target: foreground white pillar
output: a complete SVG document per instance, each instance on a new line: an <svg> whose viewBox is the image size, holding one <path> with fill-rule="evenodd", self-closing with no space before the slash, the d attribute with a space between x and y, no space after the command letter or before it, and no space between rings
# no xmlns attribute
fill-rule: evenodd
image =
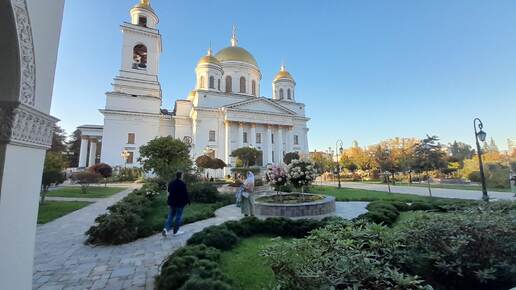
<svg viewBox="0 0 516 290"><path fill-rule="evenodd" d="M87 136L81 136L81 143L79 157L79 162L78 167L86 167L87 163L87 158L88 144L89 140Z"/></svg>
<svg viewBox="0 0 516 290"><path fill-rule="evenodd" d="M39 195L41 187L42 172L46 149L51 146L53 126L57 120L49 115L52 96L54 76L63 10L65 0L0 0L0 29L2 52L4 61L0 67L0 251L0 289L32 290L32 279Z"/></svg>
<svg viewBox="0 0 516 290"><path fill-rule="evenodd" d="M89 156L88 167L95 165L96 157L97 141L95 138L91 138L90 141L90 147Z"/></svg>

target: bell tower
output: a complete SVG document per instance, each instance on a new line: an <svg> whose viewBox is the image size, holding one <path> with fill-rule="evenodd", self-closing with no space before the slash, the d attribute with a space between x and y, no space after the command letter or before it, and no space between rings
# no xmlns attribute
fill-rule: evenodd
<svg viewBox="0 0 516 290"><path fill-rule="evenodd" d="M141 1L130 10L131 22L122 23L121 28L123 35L123 42L121 68L118 75L114 80L113 87L114 92L122 93L134 96L144 96L153 97L161 99L161 87L158 78L159 64L159 60L162 49L161 35L156 27L160 20L150 5L150 0L139 0Z"/></svg>

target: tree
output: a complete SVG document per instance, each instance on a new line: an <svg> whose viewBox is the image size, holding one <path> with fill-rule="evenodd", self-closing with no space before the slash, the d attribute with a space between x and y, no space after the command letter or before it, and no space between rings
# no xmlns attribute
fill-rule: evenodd
<svg viewBox="0 0 516 290"><path fill-rule="evenodd" d="M439 138L436 136L431 136L427 135L427 138L421 140L421 142L416 146L415 150L415 154L416 158L415 163L416 168L421 172L425 172L427 179L429 194L432 197L429 174L429 171L436 170L440 170L447 167L446 156L444 152L440 143L438 143Z"/></svg>
<svg viewBox="0 0 516 290"><path fill-rule="evenodd" d="M72 167L78 167L79 161L80 150L81 142L81 132L80 130L76 130L70 135L70 139L67 143L69 152L70 153L68 158L69 166Z"/></svg>
<svg viewBox="0 0 516 290"><path fill-rule="evenodd" d="M387 183L389 191L390 193L390 186L389 175L392 175L394 178L394 174L397 170L392 154L391 150L388 148L383 147L379 144L376 149L375 155L375 159L381 172L384 176L385 182Z"/></svg>
<svg viewBox="0 0 516 290"><path fill-rule="evenodd" d="M283 162L287 165L291 163L293 159L294 160L299 160L300 158L299 154L296 152L288 152L290 153L286 153L283 159Z"/></svg>
<svg viewBox="0 0 516 290"><path fill-rule="evenodd" d="M205 169L210 168L210 163L212 162L212 158L210 156L206 155L202 155L198 157L197 157L195 161L195 163L198 168Z"/></svg>
<svg viewBox="0 0 516 290"><path fill-rule="evenodd" d="M45 157L44 167L43 171L42 180L42 186L40 196L40 203L44 203L45 198L50 186L61 184L67 179L63 171L66 167L66 162L64 159L62 154L48 151Z"/></svg>
<svg viewBox="0 0 516 290"><path fill-rule="evenodd" d="M318 151L316 151L311 153L311 159L314 163L314 165L318 173L321 173L326 172L331 170L333 162L330 156L326 153Z"/></svg>
<svg viewBox="0 0 516 290"><path fill-rule="evenodd" d="M244 168L248 168L248 167L256 165L257 160L259 155L260 155L260 151L257 149L250 147L243 147L237 149L232 152L231 156L238 158L241 161Z"/></svg>
<svg viewBox="0 0 516 290"><path fill-rule="evenodd" d="M475 152L475 150L469 145L462 142L460 142L454 141L454 142L448 145L450 156L454 158L462 167L464 164L464 160L466 159L470 159L474 156Z"/></svg>
<svg viewBox="0 0 516 290"><path fill-rule="evenodd" d="M65 131L59 126L55 124L53 129L52 142L51 147L48 151L62 154L66 152L67 152L66 135Z"/></svg>
<svg viewBox="0 0 516 290"><path fill-rule="evenodd" d="M76 183L81 185L81 192L86 195L89 186L92 184L98 183L100 179L102 176L101 175L94 172L88 170L88 171L77 172L72 175L71 178Z"/></svg>
<svg viewBox="0 0 516 290"><path fill-rule="evenodd" d="M215 158L211 160L210 164L210 168L213 169L217 170L218 169L222 169L226 167L227 167L227 165L223 160L216 158Z"/></svg>
<svg viewBox="0 0 516 290"><path fill-rule="evenodd" d="M105 182L105 186L107 186L107 178L111 177L113 172L113 170L111 166L105 163L99 163L90 167L89 170L93 173L97 174L103 177Z"/></svg>
<svg viewBox="0 0 516 290"><path fill-rule="evenodd" d="M192 163L190 156L190 145L187 144L178 139L176 139L171 136L165 137L158 137L150 141L145 145L141 146L139 150L140 154L138 160L142 165L143 170L146 172L151 172L157 174L162 180L170 180L179 171L186 171L190 170Z"/></svg>

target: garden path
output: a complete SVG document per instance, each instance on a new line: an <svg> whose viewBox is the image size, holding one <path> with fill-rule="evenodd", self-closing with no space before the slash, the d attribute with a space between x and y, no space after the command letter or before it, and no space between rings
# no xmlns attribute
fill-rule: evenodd
<svg viewBox="0 0 516 290"><path fill-rule="evenodd" d="M106 198L92 198L74 197L45 197L45 201L79 201L92 202L96 202Z"/></svg>
<svg viewBox="0 0 516 290"><path fill-rule="evenodd" d="M452 189L432 188L432 196L437 197L448 198L467 199L478 200L482 198L482 191ZM370 190L388 192L387 185L383 184L376 184L356 182L342 182L342 187L349 188ZM424 196L428 196L428 189L425 187L403 186L391 186L391 192L405 194L411 194ZM488 192L491 199L502 200L516 200L514 193L508 192ZM337 183L333 182L323 182L322 185L337 186Z"/></svg>
<svg viewBox="0 0 516 290"><path fill-rule="evenodd" d="M216 211L216 217L186 225L181 229L186 232L181 236L163 238L158 234L123 245L115 246L92 246L83 244L87 237L83 234L93 223L97 216L105 212L106 208L121 199L137 186L133 185L129 189L108 198L104 198L91 205L62 217L44 225L38 226L36 241L36 250L34 264L33 289L55 289L62 290L75 289L79 290L90 289L153 289L154 279L164 258L175 250L184 245L191 235L209 226L220 224L226 221L240 219L242 216L239 208L232 205L221 208ZM367 202L337 202L337 215L347 218L353 218L366 211Z"/></svg>

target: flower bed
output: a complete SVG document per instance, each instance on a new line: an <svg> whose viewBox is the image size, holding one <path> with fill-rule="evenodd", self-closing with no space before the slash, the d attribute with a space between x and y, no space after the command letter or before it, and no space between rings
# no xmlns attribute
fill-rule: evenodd
<svg viewBox="0 0 516 290"><path fill-rule="evenodd" d="M296 204L310 202L320 201L324 199L324 197L319 195L306 194L294 193L288 193L290 194L273 195L269 195L260 197L256 199L256 202L265 203L288 204Z"/></svg>

